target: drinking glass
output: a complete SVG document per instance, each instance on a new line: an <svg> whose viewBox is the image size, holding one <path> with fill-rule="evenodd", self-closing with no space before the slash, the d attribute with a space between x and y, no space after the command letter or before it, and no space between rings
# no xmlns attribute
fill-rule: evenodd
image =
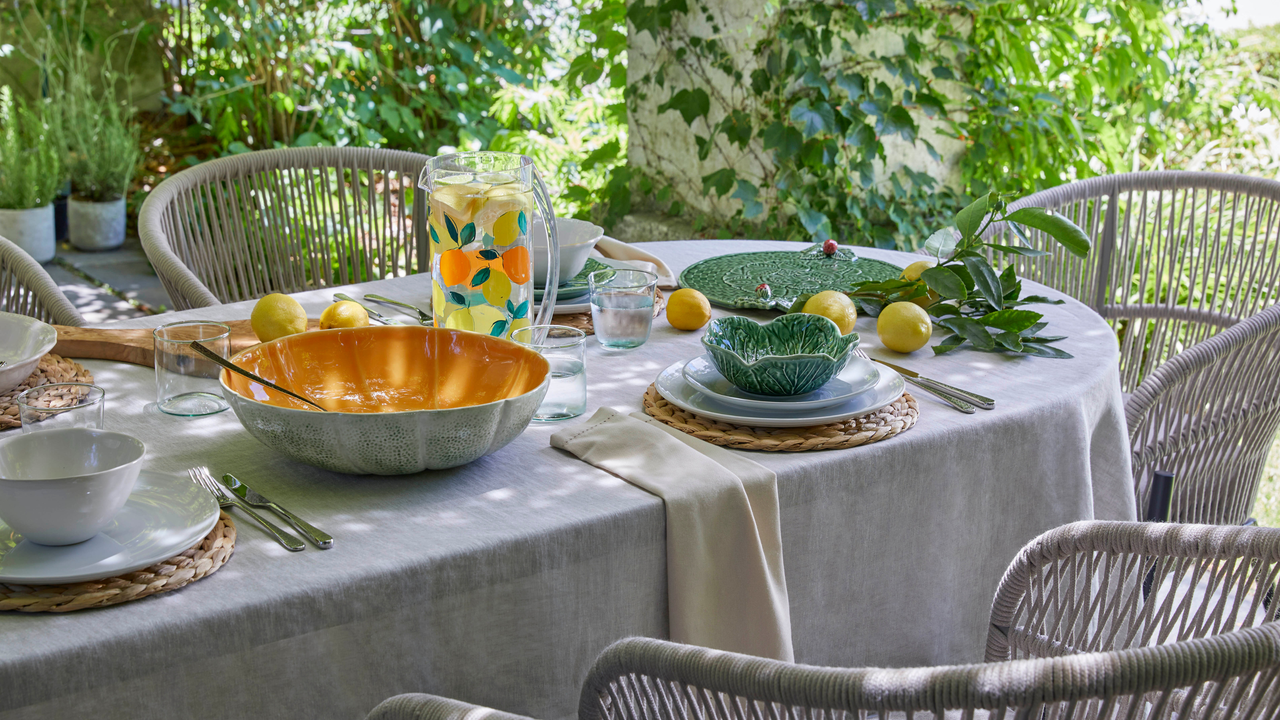
<svg viewBox="0 0 1280 720"><path fill-rule="evenodd" d="M105 391L98 386L84 383L54 383L31 388L19 395L17 400L23 433L70 428L102 429L105 403Z"/></svg>
<svg viewBox="0 0 1280 720"><path fill-rule="evenodd" d="M512 332L510 339L541 354L550 364L551 380L545 397L534 416L534 420L548 422L569 419L582 415L586 408L585 349L586 334L577 328L555 325L539 325L520 328Z"/></svg>
<svg viewBox="0 0 1280 720"><path fill-rule="evenodd" d="M628 349L638 347L646 342L650 334L652 324L657 278L655 273L638 270L609 269L593 272L588 277L591 310L594 332L601 345L610 349Z"/></svg>
<svg viewBox="0 0 1280 720"><path fill-rule="evenodd" d="M221 367L191 349L191 343L197 341L225 359L230 349L229 327L221 323L206 321L183 321L163 325L153 330L157 397L158 408L166 414L191 417L218 413L229 407L222 396L218 377Z"/></svg>

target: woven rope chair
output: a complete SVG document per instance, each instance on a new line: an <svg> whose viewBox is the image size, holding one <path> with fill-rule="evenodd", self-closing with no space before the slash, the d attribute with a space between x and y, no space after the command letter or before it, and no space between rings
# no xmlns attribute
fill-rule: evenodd
<svg viewBox="0 0 1280 720"><path fill-rule="evenodd" d="M995 599L986 665L899 669L844 669L811 667L646 639L626 639L606 649L589 673L580 698L578 720L834 720L878 718L975 717L1066 720L1112 718L1274 718L1280 710L1280 624L1272 622L1267 598L1280 570L1280 530L1219 526L1086 522L1051 531L1027 546L1010 567ZM519 720L518 716L430 695L401 695L383 702L369 716L369 720ZM1142 587L1150 574L1149 593Z"/></svg>
<svg viewBox="0 0 1280 720"><path fill-rule="evenodd" d="M72 326L84 326L84 319L37 261L15 244L0 236L0 311L30 316L47 323Z"/></svg>
<svg viewBox="0 0 1280 720"><path fill-rule="evenodd" d="M178 310L258 298L274 292L286 293L415 273L430 262L424 215L410 213L418 175L429 158L425 155L389 150L357 148L292 148L254 152L214 160L176 174L158 185L144 203L139 216L139 233L144 249Z"/></svg>
<svg viewBox="0 0 1280 720"><path fill-rule="evenodd" d="M1280 357L1275 304L1280 295L1280 182L1227 174L1194 172L1151 172L1100 177L1045 190L1010 203L1012 208L1047 207L1067 216L1095 240L1088 259L1078 259L1039 231L1026 231L1032 246L1051 253L1043 258L1001 257L1001 262L1012 262L1021 276L1065 292L1093 308L1115 328L1120 342L1122 389L1131 394L1126 406L1138 507L1145 507L1153 471L1160 468L1177 477L1170 518L1177 522L1238 524L1248 520L1269 450L1280 425ZM1009 228L999 223L986 234L1011 241Z"/></svg>

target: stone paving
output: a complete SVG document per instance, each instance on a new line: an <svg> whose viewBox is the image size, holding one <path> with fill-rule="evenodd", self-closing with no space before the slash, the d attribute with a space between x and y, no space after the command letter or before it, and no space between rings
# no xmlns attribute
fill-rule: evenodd
<svg viewBox="0 0 1280 720"><path fill-rule="evenodd" d="M170 301L160 281L152 269L137 238L131 236L122 247L114 250L94 252L78 251L65 242L59 244L57 259L44 266L56 283L91 325L144 316L148 313L77 274L69 266L122 293L127 297L158 313L169 310Z"/></svg>

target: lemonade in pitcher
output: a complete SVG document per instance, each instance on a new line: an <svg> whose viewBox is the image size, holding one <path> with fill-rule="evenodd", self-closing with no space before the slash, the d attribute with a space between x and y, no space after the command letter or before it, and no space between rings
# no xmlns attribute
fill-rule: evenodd
<svg viewBox="0 0 1280 720"><path fill-rule="evenodd" d="M466 153L434 159L425 172L423 186L429 193L429 231L432 248L433 310L435 326L478 332L498 337L508 337L513 330L532 324L534 294L533 289L531 246L528 232L533 216L543 216L535 192L543 191L529 160L518 155L487 153Z"/></svg>

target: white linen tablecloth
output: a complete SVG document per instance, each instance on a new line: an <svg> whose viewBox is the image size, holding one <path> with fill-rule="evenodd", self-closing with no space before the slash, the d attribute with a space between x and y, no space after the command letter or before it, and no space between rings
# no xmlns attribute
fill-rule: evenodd
<svg viewBox="0 0 1280 720"><path fill-rule="evenodd" d="M136 434L148 444L148 469L178 473L196 464L238 476L338 538L333 550L289 554L240 516L236 554L220 572L175 593L106 609L54 615L0 615L0 717L359 718L384 697L403 692L430 692L534 716L563 718L575 713L580 684L597 653L618 637L667 635L663 501L548 445L556 426L533 426L503 450L462 468L397 478L343 476L301 465L269 450L246 433L231 413L185 420L156 412L152 370L118 363L84 361L107 392L107 427ZM960 351L935 359L927 350L893 361L997 399L997 410L965 416L917 392L923 410L916 428L888 441L843 451L749 455L777 474L795 659L808 664L900 666L981 661L992 594L1006 566L1025 542L1051 527L1081 519L1135 519L1114 334L1099 317L1077 302L1042 309L1074 360L1049 360ZM699 334L676 331L658 319L650 343L628 354L610 354L588 342L589 416L604 404L629 413L640 409L642 392L668 363L700 353ZM801 247L733 240L646 244L676 271L699 259L725 253ZM118 323L126 327L153 326L179 318L248 318L251 302ZM417 276L357 286L410 301L429 297L429 278ZM298 294L313 317L330 302L333 289ZM857 323L868 353L882 355L872 319ZM906 265L913 256L859 248L860 253ZM1059 295L1028 282L1027 292Z"/></svg>

